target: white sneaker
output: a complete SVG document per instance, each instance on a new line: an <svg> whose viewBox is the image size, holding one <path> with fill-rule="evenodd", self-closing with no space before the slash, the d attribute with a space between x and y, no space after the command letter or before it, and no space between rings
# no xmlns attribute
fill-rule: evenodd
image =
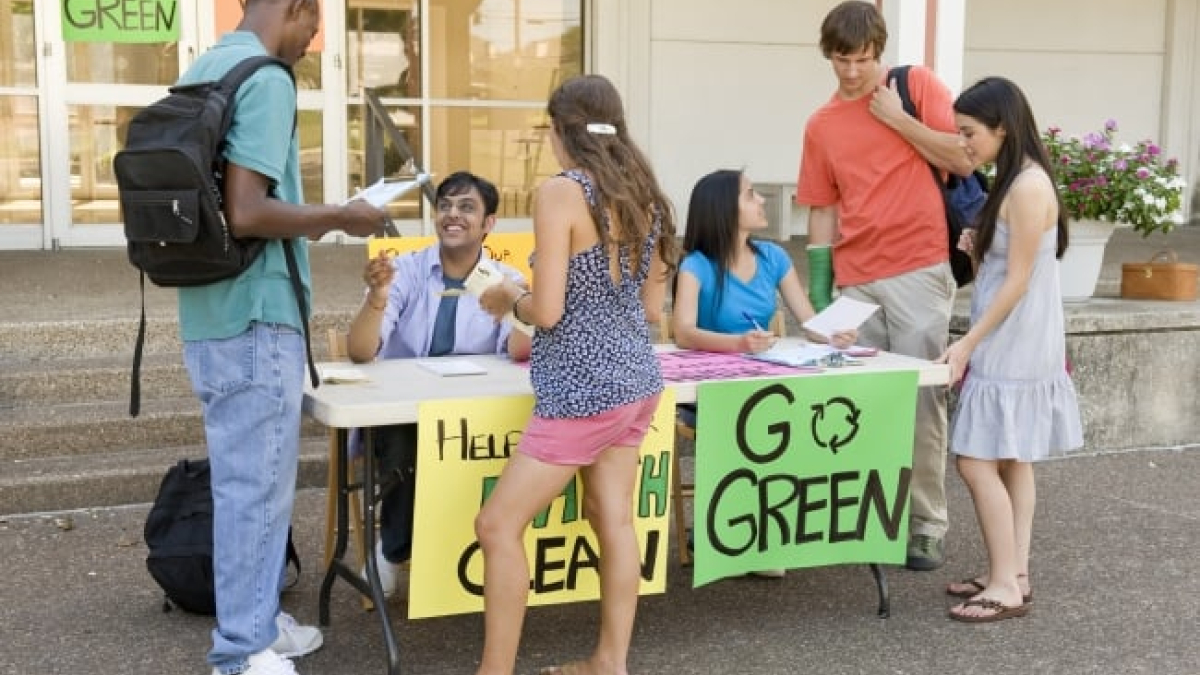
<svg viewBox="0 0 1200 675"><path fill-rule="evenodd" d="M248 658L248 669L243 671L243 675L298 675L291 661L279 655L271 649L267 649L252 655ZM214 667L211 675L220 675L220 670Z"/></svg>
<svg viewBox="0 0 1200 675"><path fill-rule="evenodd" d="M757 577L775 579L784 578L786 574L786 569L765 569L752 572L750 574Z"/></svg>
<svg viewBox="0 0 1200 675"><path fill-rule="evenodd" d="M323 643L323 635L317 627L300 625L291 615L281 611L275 620L279 635L268 651L272 651L279 656L287 658L295 658L309 654L320 648Z"/></svg>
<svg viewBox="0 0 1200 675"><path fill-rule="evenodd" d="M385 598L391 598L395 593L398 586L400 574L400 565L388 561L383 554L382 545L382 541L378 541L375 550L375 557L381 586ZM360 574L363 579L367 578L365 565Z"/></svg>

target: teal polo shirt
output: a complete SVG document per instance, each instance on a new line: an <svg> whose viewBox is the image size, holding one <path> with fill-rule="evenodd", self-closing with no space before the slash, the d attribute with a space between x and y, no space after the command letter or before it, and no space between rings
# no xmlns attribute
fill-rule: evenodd
<svg viewBox="0 0 1200 675"><path fill-rule="evenodd" d="M245 332L252 322L284 324L302 330L299 310L288 272L282 240L270 242L255 262L239 276L204 286L180 288L178 295L181 338L186 341L230 338ZM238 89L232 125L224 154L229 161L262 174L273 183L277 198L296 204L304 204L299 159L299 145L294 129L296 94L291 78L280 68L268 66L259 70ZM249 57L268 53L257 36L252 32L236 31L224 35L216 45L198 58L179 80L180 84L218 79L239 62ZM306 299L311 308L311 279L306 237L292 239Z"/></svg>

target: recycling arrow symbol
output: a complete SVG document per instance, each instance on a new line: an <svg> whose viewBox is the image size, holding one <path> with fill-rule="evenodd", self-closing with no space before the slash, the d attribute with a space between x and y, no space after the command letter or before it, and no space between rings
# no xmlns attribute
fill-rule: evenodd
<svg viewBox="0 0 1200 675"><path fill-rule="evenodd" d="M847 398L839 396L831 398L826 402L812 405L811 430L813 439L821 448L828 448L835 456L840 448L850 443L857 433L861 411Z"/></svg>

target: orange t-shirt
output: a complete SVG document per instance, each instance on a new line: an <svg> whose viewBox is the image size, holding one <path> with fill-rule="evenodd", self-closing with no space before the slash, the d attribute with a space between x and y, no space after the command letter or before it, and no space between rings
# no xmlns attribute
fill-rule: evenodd
<svg viewBox="0 0 1200 675"><path fill-rule="evenodd" d="M948 260L948 241L943 202L925 158L898 133L873 117L869 110L870 94L848 102L835 95L806 122L796 201L809 206L838 206L838 230L833 259L835 279L839 286L850 286L888 278ZM921 121L933 130L952 132L956 131L950 92L929 69L917 66L909 70L909 88Z"/></svg>

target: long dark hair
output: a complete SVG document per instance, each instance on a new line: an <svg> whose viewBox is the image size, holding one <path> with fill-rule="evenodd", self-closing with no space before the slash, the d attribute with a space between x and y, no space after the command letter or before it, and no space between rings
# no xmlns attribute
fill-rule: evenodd
<svg viewBox="0 0 1200 675"><path fill-rule="evenodd" d="M1055 173L1047 152L1042 142L1034 116L1026 98L1016 84L1003 77L994 76L982 79L961 93L953 105L957 113L970 116L994 132L1002 128L1005 132L995 161L996 172L992 187L979 216L979 228L975 238L974 255L977 261L981 260L993 242L1001 203L1019 173L1026 157L1037 163L1055 185ZM1069 243L1067 219L1061 195L1055 190L1058 212L1056 257L1061 258Z"/></svg>
<svg viewBox="0 0 1200 675"><path fill-rule="evenodd" d="M677 255L674 216L671 204L660 187L647 159L629 135L620 95L609 80L599 75L582 75L565 80L550 96L547 110L565 152L579 167L587 171L596 185L600 200L590 208L600 240L607 246L614 239L617 246L635 252L648 235L655 215L661 218L662 228L657 243L659 255L668 265L668 275L674 268ZM603 226L606 209L611 212L616 231L610 234ZM589 131L588 125L609 125L614 133ZM630 254L635 271L640 260L640 255Z"/></svg>
<svg viewBox="0 0 1200 675"><path fill-rule="evenodd" d="M715 171L700 178L691 192L683 244L684 254L699 251L712 261L716 268L716 291L713 302L714 311L721 303L725 281L731 263L736 257L739 234L739 201L743 171L723 169ZM748 243L749 248L757 254L758 250L751 239Z"/></svg>

